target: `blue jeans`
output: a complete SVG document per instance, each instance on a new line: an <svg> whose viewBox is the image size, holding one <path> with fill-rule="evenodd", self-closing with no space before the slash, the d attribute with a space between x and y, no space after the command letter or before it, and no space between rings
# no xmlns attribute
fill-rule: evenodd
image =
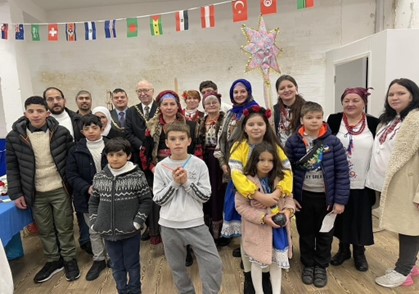
<svg viewBox="0 0 419 294"><path fill-rule="evenodd" d="M112 263L113 276L115 280L118 293L129 293L136 294L141 293L140 268L140 234L126 239L115 241L111 241L105 240L105 245ZM128 272L129 279L127 279L127 274Z"/></svg>

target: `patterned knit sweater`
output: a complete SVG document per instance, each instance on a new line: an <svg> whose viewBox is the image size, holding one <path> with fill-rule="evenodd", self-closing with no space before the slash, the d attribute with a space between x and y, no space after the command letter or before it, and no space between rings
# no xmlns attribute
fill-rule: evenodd
<svg viewBox="0 0 419 294"><path fill-rule="evenodd" d="M92 229L102 235L105 240L115 241L125 239L133 236L140 232L134 226L134 222L139 224L142 227L151 209L152 201L151 193L144 174L137 166L133 169L127 172L114 176L107 165L102 171L96 174L93 180L93 186L94 192L89 201L89 212Z"/></svg>

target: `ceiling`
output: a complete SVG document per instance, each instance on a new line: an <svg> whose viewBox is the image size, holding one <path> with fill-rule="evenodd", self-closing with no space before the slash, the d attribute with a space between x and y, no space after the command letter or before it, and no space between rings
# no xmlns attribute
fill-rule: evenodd
<svg viewBox="0 0 419 294"><path fill-rule="evenodd" d="M70 0L72 1L66 0L53 0L55 1L48 0L32 0L33 3L44 10L48 11L55 10L69 9L82 8L102 6L106 6L117 5L142 3L159 2L166 2L170 0Z"/></svg>

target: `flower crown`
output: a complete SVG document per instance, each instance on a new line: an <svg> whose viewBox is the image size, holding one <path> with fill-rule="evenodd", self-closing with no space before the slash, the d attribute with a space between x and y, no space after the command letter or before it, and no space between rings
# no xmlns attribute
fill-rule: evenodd
<svg viewBox="0 0 419 294"><path fill-rule="evenodd" d="M268 120L271 116L272 115L272 111L270 109L266 109L258 105L255 105L249 108L244 110L243 113L244 117L248 118L251 114L255 113L259 113L266 117Z"/></svg>

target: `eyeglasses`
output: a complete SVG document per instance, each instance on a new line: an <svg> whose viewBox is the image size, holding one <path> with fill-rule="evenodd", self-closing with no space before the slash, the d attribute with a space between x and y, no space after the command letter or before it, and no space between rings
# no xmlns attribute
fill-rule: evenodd
<svg viewBox="0 0 419 294"><path fill-rule="evenodd" d="M136 92L137 94L146 93L152 90L153 89L140 89L136 90Z"/></svg>
<svg viewBox="0 0 419 294"><path fill-rule="evenodd" d="M52 103L55 101L59 102L64 99L63 97L59 96L55 97L50 97L46 99L47 102Z"/></svg>

